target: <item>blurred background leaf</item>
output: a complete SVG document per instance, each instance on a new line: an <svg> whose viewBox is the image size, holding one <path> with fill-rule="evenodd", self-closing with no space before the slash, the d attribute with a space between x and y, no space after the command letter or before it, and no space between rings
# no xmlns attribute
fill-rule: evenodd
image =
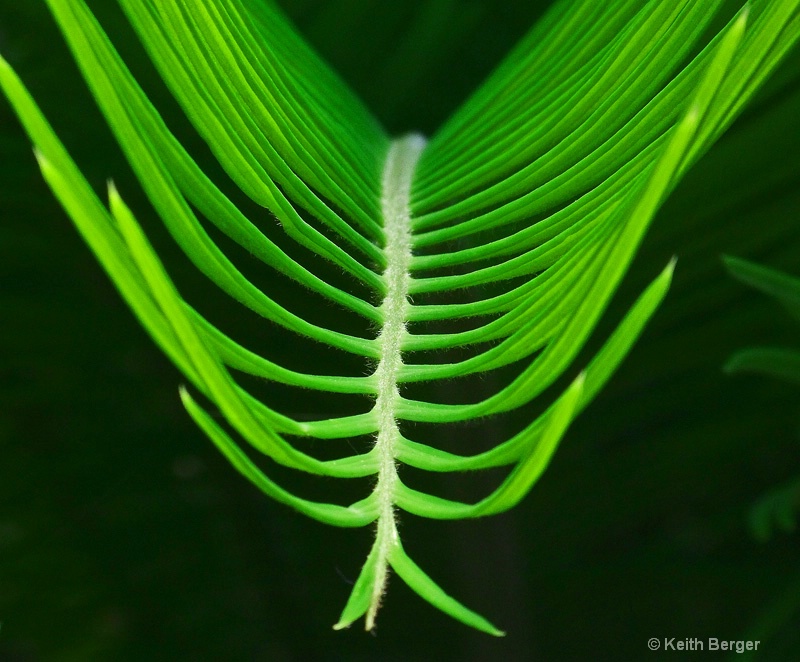
<svg viewBox="0 0 800 662"><path fill-rule="evenodd" d="M768 633L764 660L795 660L800 646L800 617L783 598L798 585L799 536L777 536L765 546L754 541L747 530L746 512L758 496L796 476L799 456L797 391L791 384L751 375L726 377L720 368L735 350L753 345L792 346L797 326L764 297L735 283L723 270L720 254L735 255L800 274L800 54L796 49L725 137L699 162L661 210L606 320L613 320L673 254L679 257L672 292L611 384L574 425L536 490L512 513L473 522L428 522L405 516L404 536L435 577L510 633L500 642L472 632L419 603L399 581L392 586L375 639L359 629L337 634L330 629L371 538L369 532L338 531L307 520L265 498L237 475L186 417L177 395L178 375L140 330L41 180L30 148L6 103L0 106L0 660L327 660L640 659L650 637L742 638L748 633ZM367 102L393 134L415 128L429 134L456 108L545 9L547 1L425 0L380 3L363 0L280 0L299 28ZM148 205L103 124L43 3L0 0L0 50L17 70L99 192L111 176L146 222ZM214 166L199 138L187 127L112 0L88 2L182 142L211 170ZM182 259L151 213L149 231L165 259ZM449 494L475 493L478 477L441 479ZM176 271L186 294L205 292L205 283Z"/></svg>

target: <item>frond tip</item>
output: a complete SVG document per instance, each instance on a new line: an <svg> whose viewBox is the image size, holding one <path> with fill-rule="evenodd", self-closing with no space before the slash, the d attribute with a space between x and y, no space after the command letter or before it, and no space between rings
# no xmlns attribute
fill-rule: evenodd
<svg viewBox="0 0 800 662"><path fill-rule="evenodd" d="M242 475L270 497L324 523L348 528L375 523L375 540L335 629L344 629L362 617L372 630L391 569L428 603L469 626L498 637L504 633L445 593L405 552L396 526L399 511L436 519L477 517L501 512L518 504L541 476L574 418L591 402L628 353L669 289L674 260L648 285L585 365L574 365L624 276L656 212L685 172L727 127L800 35L796 0L752 0L710 41L705 35L724 2L709 0L652 3L561 0L429 142L415 134L391 140L364 106L309 48L272 4L254 0L119 2L171 92L234 184L278 221L286 237L270 236L260 218L251 219L204 173L153 106L83 0L46 0L109 126L150 201L173 238L201 273L239 304L298 338L357 357L375 370L355 374L319 374L290 368L279 351L264 357L230 337L182 297L138 220L111 183L106 207L95 194L12 69L0 58L0 85L34 144L42 175L142 325L187 379L179 394L188 414ZM558 390L539 416L510 438L481 453L451 452L413 439L414 423L458 423L502 414ZM379 332L362 336L317 324L251 282L206 230L209 223L313 300ZM370 400L367 413L298 420L245 390L239 372L283 386ZM404 464L433 473L508 467L507 477L494 492L464 504L405 486L397 467ZM349 506L305 499L268 477L257 460L263 456L285 467L332 478L376 477L371 492ZM435 383L522 365L510 381L491 393L477 393L466 403L409 398L410 384ZM375 441L368 451L325 460L299 449L297 439L328 440L333 444L365 434ZM220 412L221 421L195 399L195 391ZM786 282L768 282L751 271L748 276L780 290ZM331 263L345 284L328 280Z"/></svg>

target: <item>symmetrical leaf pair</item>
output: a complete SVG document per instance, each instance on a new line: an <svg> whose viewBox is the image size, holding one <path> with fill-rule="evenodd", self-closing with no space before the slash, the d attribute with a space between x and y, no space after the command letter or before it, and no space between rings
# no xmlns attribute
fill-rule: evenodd
<svg viewBox="0 0 800 662"><path fill-rule="evenodd" d="M82 0L47 0L109 125L163 222L196 267L231 297L277 326L361 358L373 370L368 376L307 374L281 366L281 356L263 358L233 340L182 299L139 225L112 185L107 210L84 179L9 66L0 62L0 83L34 142L43 175L144 327L196 389L218 408L230 428L224 428L182 388L186 410L239 471L269 496L327 524L352 527L376 522L376 539L336 628L346 627L363 615L372 629L390 567L422 597L457 619L488 633L501 634L493 625L443 592L405 553L396 528L397 509L439 520L500 513L516 504L540 476L572 419L591 401L629 350L669 287L672 263L649 285L588 364L530 424L506 441L478 455L455 454L411 439L406 423L456 424L527 405L569 371L629 265L649 222L681 176L725 129L799 36L798 0L760 0L742 9L717 35L707 36L722 0L659 2L564 0L558 2L489 79L428 142L416 134L391 141L362 105L306 46L276 9L260 0L119 0L167 85L234 183L273 216L309 259L301 263L259 229L265 219L248 218L196 164L151 105ZM307 320L249 282L213 240L199 218L212 224L276 271L307 288L310 294L380 329L372 338L349 334ZM235 379L237 371L289 386L370 398L373 406L365 413L318 420L296 420L251 396ZM376 476L372 492L348 506L302 499L270 479L231 437L231 430L278 464L329 478ZM448 472L509 466L508 476L495 491L470 505L411 489L397 473L400 463L425 471ZM448 404L404 397L402 385L436 382L489 371L520 362L527 364L505 387L477 402ZM292 437L343 440L372 434L371 450L334 460L320 460L289 442ZM332 263L350 279L352 287L336 285L320 275L318 258ZM434 362L455 347L467 358ZM445 331L419 332L432 323Z"/></svg>

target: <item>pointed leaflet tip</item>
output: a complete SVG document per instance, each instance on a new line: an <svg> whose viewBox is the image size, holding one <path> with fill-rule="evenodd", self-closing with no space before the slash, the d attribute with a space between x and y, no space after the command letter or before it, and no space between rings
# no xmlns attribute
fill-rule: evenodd
<svg viewBox="0 0 800 662"><path fill-rule="evenodd" d="M745 4L740 11L736 19L737 26L740 25L742 29L745 27L748 21L751 8L751 4L748 0Z"/></svg>
<svg viewBox="0 0 800 662"><path fill-rule="evenodd" d="M350 596L338 621L332 628L337 631L348 628L351 624L364 615L369 610L373 587L378 580L377 575L377 567L379 560L379 551L376 546L373 546L352 589Z"/></svg>
<svg viewBox="0 0 800 662"><path fill-rule="evenodd" d="M108 178L107 185L108 200L111 216L118 224L122 222L121 218L127 219L133 215L122 198L113 180Z"/></svg>
<svg viewBox="0 0 800 662"><path fill-rule="evenodd" d="M667 289L671 284L678 258L674 255L669 261L656 278L654 279L653 284L657 282L662 283Z"/></svg>
<svg viewBox="0 0 800 662"><path fill-rule="evenodd" d="M800 351L778 347L757 347L737 351L724 365L722 370L727 374L749 373L777 378L793 383L800 383Z"/></svg>
<svg viewBox="0 0 800 662"><path fill-rule="evenodd" d="M782 272L765 266L732 256L723 256L723 261L730 275L742 283L778 301L793 317L800 319L800 278Z"/></svg>
<svg viewBox="0 0 800 662"><path fill-rule="evenodd" d="M406 554L401 544L398 540L392 549L389 560L390 564L397 574L408 586L432 605L457 620L473 628L496 637L505 637L505 632L497 628L482 616L469 609L447 594Z"/></svg>
<svg viewBox="0 0 800 662"><path fill-rule="evenodd" d="M667 269L671 276L674 272L678 259L678 255L673 255L664 271L667 271Z"/></svg>
<svg viewBox="0 0 800 662"><path fill-rule="evenodd" d="M739 257L730 255L722 254L721 259L726 269L730 275L742 281L747 282L746 280L747 274L760 268L754 263Z"/></svg>
<svg viewBox="0 0 800 662"><path fill-rule="evenodd" d="M34 145L32 150L41 170L51 166L50 162L38 146Z"/></svg>
<svg viewBox="0 0 800 662"><path fill-rule="evenodd" d="M179 396L184 406L186 407L188 403L194 402L185 385L179 385Z"/></svg>
<svg viewBox="0 0 800 662"><path fill-rule="evenodd" d="M677 256L673 256L665 267L653 281L648 288L653 287L663 290L662 297L670 287L672 283L673 276L677 261Z"/></svg>

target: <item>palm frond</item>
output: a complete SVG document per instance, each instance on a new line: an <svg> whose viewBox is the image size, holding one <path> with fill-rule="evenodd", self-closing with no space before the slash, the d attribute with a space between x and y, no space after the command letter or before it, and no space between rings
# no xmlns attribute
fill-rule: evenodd
<svg viewBox="0 0 800 662"><path fill-rule="evenodd" d="M794 531L796 524L796 514L800 507L800 478L795 478L785 484L772 489L758 499L749 511L748 522L755 538L762 541L768 540L776 527L786 532ZM732 256L724 256L723 261L730 274L741 282L775 299L796 319L800 319L800 279L774 269ZM800 384L800 350L793 348L757 347L739 350L726 362L724 369L728 374L754 373Z"/></svg>
<svg viewBox="0 0 800 662"><path fill-rule="evenodd" d="M732 256L724 256L723 261L730 274L739 281L778 301L793 317L800 320L800 279L774 269Z"/></svg>
<svg viewBox="0 0 800 662"><path fill-rule="evenodd" d="M272 4L248 0L119 0L131 24L171 92L232 181L265 212L260 218L249 217L197 164L166 125L82 0L47 0L95 98L156 212L196 268L233 299L282 329L361 359L369 375L307 373L288 368L280 355L264 357L238 343L182 297L133 213L111 184L108 209L96 196L11 68L0 61L0 83L34 144L44 177L143 326L196 390L222 413L227 429L184 387L180 395L191 417L242 474L268 495L322 522L347 528L376 523L376 539L335 628L344 628L363 616L372 629L390 568L423 598L460 621L491 634L503 634L488 621L447 595L405 552L397 529L397 510L441 520L499 514L519 502L541 475L567 429L613 374L666 294L675 262L665 265L586 364L574 365L623 277L652 219L680 178L734 119L800 35L797 0L760 0L745 5L718 34L708 34L723 5L719 0L664 3L559 1L487 81L430 140L415 134L391 139L348 88L307 46ZM357 335L313 322L250 282L205 227L203 219L283 276L305 288L309 297L377 329L373 335ZM490 450L471 455L452 453L412 438L413 423L445 424L472 421L525 406L552 387L557 392L527 426ZM369 398L365 412L303 421L253 397L237 378L238 371L287 386ZM375 477L372 491L350 505L307 500L273 481L233 438L232 432L279 465L326 477ZM509 466L507 478L488 495L466 504L416 490L402 482L400 464L439 473ZM408 397L402 391L416 383L434 383L525 363L506 385L474 402L449 403ZM322 460L299 448L296 439L343 440L371 434L370 451ZM289 250L260 229L271 216L299 250ZM342 282L324 276L329 262L343 274Z"/></svg>
<svg viewBox="0 0 800 662"><path fill-rule="evenodd" d="M800 279L770 268L731 256L724 256L724 263L730 273L738 280L775 299L795 318L800 320ZM796 383L800 383L800 350L793 348L769 347L757 347L740 350L730 357L724 367L725 371L732 374L739 373L758 373Z"/></svg>

